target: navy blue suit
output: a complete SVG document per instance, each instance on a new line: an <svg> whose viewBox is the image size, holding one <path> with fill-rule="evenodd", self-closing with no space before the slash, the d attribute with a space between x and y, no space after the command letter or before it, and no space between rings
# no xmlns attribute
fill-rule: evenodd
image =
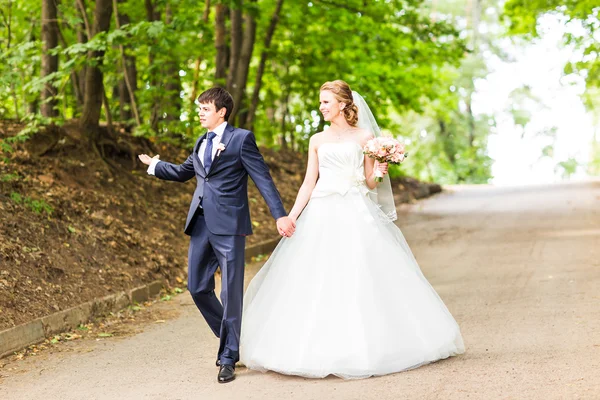
<svg viewBox="0 0 600 400"><path fill-rule="evenodd" d="M286 215L280 196L269 173L269 169L259 151L253 133L227 124L221 139L225 149L215 156L209 171L205 170L197 154L205 135L198 139L191 154L183 164L177 165L161 161L156 165L155 174L159 179L183 182L196 177L197 183L185 224L185 233L191 236L188 258L188 288L197 306L216 336L220 338L218 357L223 365L234 365L239 359L239 345L241 325L243 292L245 236L252 234L247 188L248 174L252 178L268 206L273 217L277 219ZM215 296L214 274L220 265L222 277L221 303Z"/></svg>

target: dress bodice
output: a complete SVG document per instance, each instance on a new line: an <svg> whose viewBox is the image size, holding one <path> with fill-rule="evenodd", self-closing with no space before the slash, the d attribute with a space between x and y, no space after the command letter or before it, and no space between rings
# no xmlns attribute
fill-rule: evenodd
<svg viewBox="0 0 600 400"><path fill-rule="evenodd" d="M319 172L319 177L311 197L321 197L336 193L344 195L352 188L357 188L362 192L369 191L365 185L364 164L364 157L362 149L358 143L349 141L338 143L327 143L321 144L318 148Z"/></svg>

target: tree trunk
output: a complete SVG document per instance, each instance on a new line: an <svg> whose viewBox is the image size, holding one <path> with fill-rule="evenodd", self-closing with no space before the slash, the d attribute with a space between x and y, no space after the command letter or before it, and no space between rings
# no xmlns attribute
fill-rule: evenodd
<svg viewBox="0 0 600 400"><path fill-rule="evenodd" d="M158 132L158 125L160 117L160 107L161 109L160 99L155 93L153 96L153 104L150 119L150 127L156 132ZM160 21L160 12L156 8L152 0L145 0L145 4L147 17L148 22ZM150 78L150 83L151 89L155 90L159 84L156 71L151 71ZM154 50L150 47L149 56L149 65L154 66L155 57Z"/></svg>
<svg viewBox="0 0 600 400"><path fill-rule="evenodd" d="M262 77L264 73L266 62L275 30L278 23L281 10L283 4L283 0L278 0L275 11L273 13L269 27L265 37L264 46L258 68L253 92L249 110L247 119L246 128L252 130L254 123L259 100L259 95L262 84Z"/></svg>
<svg viewBox="0 0 600 400"><path fill-rule="evenodd" d="M78 24L76 28L77 32L77 41L82 44L87 43L88 39L87 35L88 29L85 25L90 23L87 18L87 14L84 0L75 0L75 7L79 12L82 17L82 22ZM79 87L79 92L82 96L80 100L78 98L79 106L82 107L84 102L83 95L85 92L85 80L87 69L85 65L78 72L78 77L77 79Z"/></svg>
<svg viewBox="0 0 600 400"><path fill-rule="evenodd" d="M191 86L192 88L191 93L189 99L189 105L190 121L193 121L193 117L190 116L196 113L195 103L198 96L198 87L200 75L200 66L202 62L202 55L198 55L195 61L194 65L193 74L193 78ZM208 21L210 16L211 0L205 0L205 7L202 19L204 24L208 24ZM204 35L201 35L199 47L202 48L205 46L206 42ZM192 124L190 124L187 129L188 135L192 135L193 129Z"/></svg>
<svg viewBox="0 0 600 400"><path fill-rule="evenodd" d="M202 61L202 57L198 56L194 64L192 86L192 91L189 99L191 108L192 108L193 110L196 99L198 96L198 83L200 75L200 66Z"/></svg>
<svg viewBox="0 0 600 400"><path fill-rule="evenodd" d="M73 89L73 93L75 98L77 107L80 109L83 104L83 94L81 91L80 75L75 71L73 70L70 75L72 85ZM61 27L59 24L58 28L58 32L59 42L63 48L68 48L69 44L62 33ZM64 20L64 15L60 15L59 18ZM65 22L62 27L69 27Z"/></svg>
<svg viewBox="0 0 600 400"><path fill-rule="evenodd" d="M203 15L203 18L202 18L205 23L207 22L209 18L210 12L211 1L209 0L205 0L205 7Z"/></svg>
<svg viewBox="0 0 600 400"><path fill-rule="evenodd" d="M58 55L51 55L50 51L58 46L57 0L43 0L42 5L42 24L41 37L43 44L43 50L41 62L41 75L43 78L55 73L58 71ZM45 117L51 118L58 116L58 111L56 107L58 103L54 97L57 92L50 82L46 82L43 89L42 94L41 114Z"/></svg>
<svg viewBox="0 0 600 400"><path fill-rule="evenodd" d="M14 104L15 110L15 115L17 120L20 120L21 118L19 106L19 103L16 89L16 85L12 81L10 85L11 89L11 93L13 97Z"/></svg>
<svg viewBox="0 0 600 400"><path fill-rule="evenodd" d="M227 89L231 94L237 88L236 76L236 72L239 64L243 38L242 35L243 28L242 5L242 0L234 0L231 8L230 9L230 44L229 65L226 85Z"/></svg>
<svg viewBox="0 0 600 400"><path fill-rule="evenodd" d="M1 14L3 23L6 28L6 32L7 42L6 48L8 51L11 47L12 31L12 9L13 1L9 0L7 10L6 8L6 13L2 12ZM15 111L15 116L17 120L21 119L19 106L19 102L15 82L10 83L11 94L13 98ZM32 30L31 36L31 41L35 41L34 35ZM33 101L36 105L38 102L38 98ZM32 107L30 102L29 107L31 111Z"/></svg>
<svg viewBox="0 0 600 400"><path fill-rule="evenodd" d="M473 90L469 90L466 100L466 105L469 131L469 135L468 142L470 147L473 147L474 143L475 135L475 117L472 110L472 102Z"/></svg>
<svg viewBox="0 0 600 400"><path fill-rule="evenodd" d="M202 56L200 55L195 59L194 70L192 85L192 91L190 97L190 105L193 110L194 105L198 95L197 93L198 89L198 84L200 73L200 67L202 60ZM211 0L205 0L205 8L203 16L203 22L207 25L210 14L210 8ZM201 47L203 46L205 41L202 35L201 42Z"/></svg>
<svg viewBox="0 0 600 400"><path fill-rule="evenodd" d="M168 59L166 66L165 77L167 81L165 85L166 93L167 97L166 120L170 121L174 121L178 120L181 114L181 108L182 104L181 97L182 87L181 78L179 74L179 66L176 54L170 53ZM168 26L173 23L173 9L170 1L166 3L165 16L165 21Z"/></svg>
<svg viewBox="0 0 600 400"><path fill-rule="evenodd" d="M440 134L444 148L444 152L452 165L455 166L456 164L455 152L450 135L447 129L445 121L441 119L438 119L438 123L440 130Z"/></svg>
<svg viewBox="0 0 600 400"><path fill-rule="evenodd" d="M481 0L473 0L474 2L472 13L472 47L475 52L478 48L479 34L479 26L481 18L481 14L482 10Z"/></svg>
<svg viewBox="0 0 600 400"><path fill-rule="evenodd" d="M12 34L12 10L13 0L8 0L8 6L6 6L6 13L0 10L0 16L2 16L2 21L6 29L6 34L7 42L6 49L9 50L11 46Z"/></svg>
<svg viewBox="0 0 600 400"><path fill-rule="evenodd" d="M124 50L121 54L121 62L122 66L123 78L119 80L118 87L119 109L119 118L121 122L128 121L133 117L130 92L127 86L127 80L130 80L130 86L137 86L137 80L135 68L135 59L126 55L125 52L125 46L120 46L120 50ZM126 25L130 23L130 19L128 15L118 11L118 4L123 2L123 0L117 0L117 5L113 11L117 30L123 25ZM133 66L131 63L133 60Z"/></svg>
<svg viewBox="0 0 600 400"><path fill-rule="evenodd" d="M119 48L121 55L121 61L123 73L123 78L119 81L119 88L120 117L122 121L130 120L133 114L136 122L136 126L140 126L141 123L135 98L135 93L137 89L137 72L135 64L135 57L126 56L124 46L120 44ZM131 21L126 14L120 15L118 9L118 3L123 0L113 0L113 10L115 17L116 28L120 29L122 24L127 24Z"/></svg>
<svg viewBox="0 0 600 400"><path fill-rule="evenodd" d="M120 82L119 84L120 88L120 101L130 106L128 108L123 108L121 116L121 120L127 120L133 117L138 125L141 123L139 116L135 99L135 94L137 91L137 73L136 60L134 56L124 55L124 74L126 74Z"/></svg>
<svg viewBox="0 0 600 400"><path fill-rule="evenodd" d="M467 96L465 100L467 111L469 134L468 142L470 147L473 147L476 132L475 131L475 118L472 109L472 98L475 91L475 86L474 79L471 79L469 83L470 88L467 88ZM481 18L482 7L481 6L481 0L473 0L473 9L471 10L472 22L472 49L475 55L478 53L479 37L479 26ZM469 6L472 4L469 1Z"/></svg>
<svg viewBox="0 0 600 400"><path fill-rule="evenodd" d="M27 101L27 98L23 92L23 103L27 105L27 110L29 114L37 114L39 110L40 97L36 96L29 101ZM33 29L30 31L29 42L34 43L37 41L36 33ZM33 15L30 19L30 23L33 27L35 22ZM35 64L33 67L32 75L37 75ZM18 115L18 104L15 96L15 107ZM20 118L17 116L18 120ZM25 80L23 77L23 81ZM16 97L16 91L15 94Z"/></svg>
<svg viewBox="0 0 600 400"><path fill-rule="evenodd" d="M253 13L250 12L245 15L244 20L245 23L242 46L240 50L239 60L234 77L234 84L232 88L233 92L232 93L234 101L234 108L230 118L233 122L240 111L245 100L245 95L249 69L256 37L256 22ZM240 120L239 126L245 126L246 114ZM244 123L240 122L244 119Z"/></svg>
<svg viewBox="0 0 600 400"><path fill-rule="evenodd" d="M223 85L223 81L226 77L227 73L227 55L226 32L225 23L227 8L228 7L220 3L216 5L215 28L216 67L215 74L215 80L217 84Z"/></svg>
<svg viewBox="0 0 600 400"><path fill-rule="evenodd" d="M282 109L281 128L280 126L281 134L281 140L280 142L282 149L286 149L289 147L286 135L287 128L286 126L286 122L288 111L288 105L290 94L288 90L286 95L284 99L283 100Z"/></svg>
<svg viewBox="0 0 600 400"><path fill-rule="evenodd" d="M99 66L103 61L104 51L92 51L88 53L88 60L95 60L97 64L88 66L86 76L84 103L82 115L80 123L86 134L91 141L95 141L97 138L101 109L103 104L107 106L105 98L103 79L103 74ZM112 11L112 0L96 0L95 14L92 32L92 37L102 32L107 32L109 28ZM107 108L107 115L109 113Z"/></svg>

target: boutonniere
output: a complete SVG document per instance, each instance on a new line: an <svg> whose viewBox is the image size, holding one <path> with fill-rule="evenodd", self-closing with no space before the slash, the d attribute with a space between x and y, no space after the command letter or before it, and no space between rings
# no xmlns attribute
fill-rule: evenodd
<svg viewBox="0 0 600 400"><path fill-rule="evenodd" d="M224 144L223 143L219 143L217 146L217 152L216 156L219 156L221 152L225 150L226 148Z"/></svg>

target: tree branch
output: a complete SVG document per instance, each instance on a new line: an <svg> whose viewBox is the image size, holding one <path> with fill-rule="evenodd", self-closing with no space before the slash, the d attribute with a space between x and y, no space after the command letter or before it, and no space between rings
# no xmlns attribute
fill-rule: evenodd
<svg viewBox="0 0 600 400"><path fill-rule="evenodd" d="M203 18L204 23L207 23L209 18L210 13L211 1L209 0L205 0L205 7L202 20Z"/></svg>
<svg viewBox="0 0 600 400"><path fill-rule="evenodd" d="M8 12L8 18L2 9L0 9L0 12L2 16L3 22L7 29L7 50L10 49L11 44L11 40L12 32L11 34L12 16L12 4L13 4L12 0L9 1Z"/></svg>
<svg viewBox="0 0 600 400"><path fill-rule="evenodd" d="M256 75L256 79L248 114L247 125L248 129L252 130L259 99L259 95L262 84L262 78L264 71L266 62L275 30L278 23L283 3L283 0L278 0L276 7L272 15L269 27L265 37L263 50L261 54L261 58Z"/></svg>
<svg viewBox="0 0 600 400"><path fill-rule="evenodd" d="M125 56L124 47L121 43L119 46L123 65L124 78L129 94L131 102L132 110L133 111L137 126L140 127L141 123L139 115L135 98L135 94L130 81L129 72L127 68L127 61ZM119 17L118 11L117 0L113 0L113 12L115 19L116 28L120 30L120 26Z"/></svg>
<svg viewBox="0 0 600 400"><path fill-rule="evenodd" d="M93 38L92 37L92 32L86 10L82 0L77 0L77 3L86 28L86 32L89 39Z"/></svg>

